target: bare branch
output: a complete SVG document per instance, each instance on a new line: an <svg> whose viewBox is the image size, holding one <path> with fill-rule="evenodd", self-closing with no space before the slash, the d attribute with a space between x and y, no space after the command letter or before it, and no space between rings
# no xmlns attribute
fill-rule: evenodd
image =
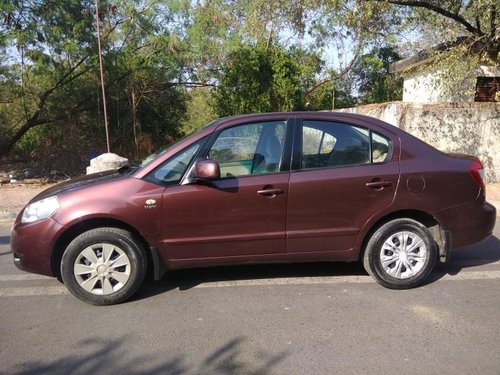
<svg viewBox="0 0 500 375"><path fill-rule="evenodd" d="M474 0L470 0L466 6L465 8L466 10L470 9L473 5L475 1Z"/></svg>
<svg viewBox="0 0 500 375"><path fill-rule="evenodd" d="M490 38L494 38L495 37L497 25L496 24L496 16L497 18L496 6L493 4L492 3L490 10Z"/></svg>
<svg viewBox="0 0 500 375"><path fill-rule="evenodd" d="M58 118L54 119L40 118L48 99L52 93L60 87L76 79L91 68L88 68L77 74L73 74L85 61L89 56L87 55L81 59L62 76L60 78L53 86L42 93L39 98L37 109L15 133L8 141L2 153L2 154L7 155L11 149L21 138L27 131L34 127L58 121Z"/></svg>
<svg viewBox="0 0 500 375"><path fill-rule="evenodd" d="M26 132L32 128L43 124L47 124L56 121L52 119L38 119L38 112L37 114L37 118L33 119L33 117L28 120L25 124L18 129L11 139L9 139L6 145L2 150L1 155L8 155L8 154L15 143L17 143Z"/></svg>
<svg viewBox="0 0 500 375"><path fill-rule="evenodd" d="M439 14L445 17L453 20L465 27L469 32L477 36L482 37L486 34L479 28L474 26L470 23L462 16L454 13L450 11L427 1L413 0L369 0L367 1L384 2L390 3L392 4L410 7L417 7L427 9L434 12Z"/></svg>
<svg viewBox="0 0 500 375"><path fill-rule="evenodd" d="M359 46L357 50L357 51L349 63L342 71L335 75L321 80L311 87L306 90L305 92L305 96L306 98L310 96L316 89L325 84L332 81L338 80L345 76L351 69L352 67L359 57L360 52L361 48Z"/></svg>
<svg viewBox="0 0 500 375"><path fill-rule="evenodd" d="M165 90L176 86L180 86L188 88L209 87L214 87L218 86L214 83L210 83L199 81L186 81L182 82L169 82L159 83L153 86L148 89L140 91L143 94L148 94L153 93L160 92Z"/></svg>
<svg viewBox="0 0 500 375"><path fill-rule="evenodd" d="M38 107L39 108L43 107L44 106L47 99L55 90L61 86L74 80L77 77L70 77L73 73L80 66L88 59L89 55L85 56L81 59L62 76L52 87L44 92L40 97L40 101ZM69 76L70 78L68 79Z"/></svg>

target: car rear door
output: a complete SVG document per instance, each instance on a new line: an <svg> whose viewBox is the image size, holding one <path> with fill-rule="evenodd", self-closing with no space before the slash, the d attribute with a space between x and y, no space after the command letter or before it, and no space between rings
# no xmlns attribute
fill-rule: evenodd
<svg viewBox="0 0 500 375"><path fill-rule="evenodd" d="M399 138L382 130L373 131L367 126L356 124L321 120L310 120L306 118L298 123L295 134L296 138L288 198L287 227L287 253L321 253L332 252L334 258L347 259L353 255L348 253L352 248L360 230L369 218L393 202L399 178Z"/></svg>

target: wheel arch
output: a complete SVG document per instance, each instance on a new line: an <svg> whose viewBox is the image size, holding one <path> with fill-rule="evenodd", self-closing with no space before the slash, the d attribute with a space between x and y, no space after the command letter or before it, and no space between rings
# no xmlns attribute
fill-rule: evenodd
<svg viewBox="0 0 500 375"><path fill-rule="evenodd" d="M109 227L122 229L131 233L140 243L146 251L147 256L148 274L150 271L150 265L153 265L153 258L150 250L150 246L146 239L142 236L138 230L132 226L122 221L110 218L91 218L76 223L65 230L57 240L53 248L51 255L51 268L54 276L58 278L61 282L61 275L60 266L63 254L70 242L78 236L83 233L90 230L102 227Z"/></svg>
<svg viewBox="0 0 500 375"><path fill-rule="evenodd" d="M358 256L358 260L362 260L369 240L377 229L388 222L393 220L406 218L415 220L428 228L434 239L437 245L438 249L439 258L441 262L447 261L449 256L449 250L451 241L448 232L445 231L437 219L432 215L424 211L412 209L404 209L406 210L401 210L390 213L380 218L372 224L365 234L361 243L360 250Z"/></svg>

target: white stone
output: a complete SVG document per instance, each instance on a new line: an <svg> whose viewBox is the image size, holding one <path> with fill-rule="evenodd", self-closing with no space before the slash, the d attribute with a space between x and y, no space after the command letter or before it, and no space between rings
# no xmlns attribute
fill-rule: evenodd
<svg viewBox="0 0 500 375"><path fill-rule="evenodd" d="M113 153L104 153L93 159L91 159L89 168L87 166L87 174L90 174L110 170L114 170L122 167L128 165L128 159L120 156Z"/></svg>

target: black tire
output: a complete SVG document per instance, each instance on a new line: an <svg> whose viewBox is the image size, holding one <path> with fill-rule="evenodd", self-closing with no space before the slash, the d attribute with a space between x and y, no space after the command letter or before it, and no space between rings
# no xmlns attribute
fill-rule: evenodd
<svg viewBox="0 0 500 375"><path fill-rule="evenodd" d="M383 225L374 232L367 244L363 258L363 264L365 269L379 284L392 289L408 289L421 285L434 268L437 257L437 246L429 230L419 222L411 219L396 219ZM401 244L400 239L403 239L403 246L406 254L399 256L397 252ZM409 256L406 250L406 245L412 250L412 244L415 249ZM381 258L385 260L385 268ZM406 240L403 233L407 234ZM426 256L422 260L422 255ZM394 252L391 247L395 248Z"/></svg>
<svg viewBox="0 0 500 375"><path fill-rule="evenodd" d="M130 298L142 284L146 273L147 265L147 257L143 246L127 231L116 228L97 228L83 233L76 237L67 247L62 257L61 264L61 274L64 284L73 295L83 301L95 305L109 305L121 303ZM77 272L77 267L85 269L82 273ZM108 261L104 262L105 251L108 255ZM82 285L86 286L86 290Z"/></svg>

